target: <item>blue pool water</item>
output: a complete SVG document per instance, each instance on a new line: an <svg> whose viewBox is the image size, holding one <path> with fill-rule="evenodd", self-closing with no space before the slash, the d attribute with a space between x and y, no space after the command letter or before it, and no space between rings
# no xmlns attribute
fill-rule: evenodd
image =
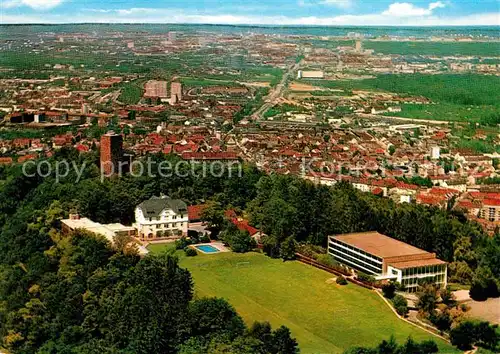
<svg viewBox="0 0 500 354"><path fill-rule="evenodd" d="M201 251L207 253L215 253L220 251L216 248L212 246L208 245L199 245L201 246L196 246L194 247Z"/></svg>

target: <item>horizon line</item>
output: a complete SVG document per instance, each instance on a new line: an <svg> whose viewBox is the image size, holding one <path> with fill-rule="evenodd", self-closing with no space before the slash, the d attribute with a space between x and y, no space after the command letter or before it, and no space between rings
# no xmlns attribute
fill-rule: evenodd
<svg viewBox="0 0 500 354"><path fill-rule="evenodd" d="M31 23L0 23L0 26L39 26L62 25L180 25L203 26L217 26L246 27L294 27L298 28L303 27L330 27L334 28L355 27L384 27L407 28L420 28L443 27L474 27L478 28L485 27L500 27L500 24L478 25L458 25L446 24L424 25L406 25L390 24L372 25L356 24L334 25L295 24L273 24L229 23L200 23L178 22L39 22Z"/></svg>

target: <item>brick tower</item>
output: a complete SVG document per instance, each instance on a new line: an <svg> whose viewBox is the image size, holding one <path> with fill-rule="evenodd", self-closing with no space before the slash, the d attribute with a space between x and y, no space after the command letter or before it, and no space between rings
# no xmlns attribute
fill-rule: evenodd
<svg viewBox="0 0 500 354"><path fill-rule="evenodd" d="M122 160L123 154L123 140L122 136L113 132L109 132L101 137L100 148L100 153L101 173L107 176L110 176L119 172L119 165Z"/></svg>

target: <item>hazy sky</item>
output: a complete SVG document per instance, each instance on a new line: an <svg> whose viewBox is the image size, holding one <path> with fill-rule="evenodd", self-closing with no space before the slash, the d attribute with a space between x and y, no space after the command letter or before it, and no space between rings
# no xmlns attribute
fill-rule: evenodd
<svg viewBox="0 0 500 354"><path fill-rule="evenodd" d="M277 24L346 25L500 25L500 0L452 0L435 1L413 0L404 1L384 0L246 0L180 0L176 1L166 0L0 0L0 23L60 23L83 22L145 22L168 23L209 23L232 24Z"/></svg>

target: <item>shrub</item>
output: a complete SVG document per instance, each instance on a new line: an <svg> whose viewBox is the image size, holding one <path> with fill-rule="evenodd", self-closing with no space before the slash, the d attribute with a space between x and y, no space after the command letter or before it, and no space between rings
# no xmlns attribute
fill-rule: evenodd
<svg viewBox="0 0 500 354"><path fill-rule="evenodd" d="M338 276L336 280L336 283L340 285L347 285L348 283L345 277L341 276Z"/></svg>
<svg viewBox="0 0 500 354"><path fill-rule="evenodd" d="M312 258L317 260L316 256L322 255L326 255L326 249L320 246L318 246L310 244L300 244L299 246L298 244L296 251L301 254L307 257Z"/></svg>
<svg viewBox="0 0 500 354"><path fill-rule="evenodd" d="M408 306L407 300L402 296L400 295L395 295L393 299L392 298L393 305L397 313L401 316L405 316L409 313Z"/></svg>
<svg viewBox="0 0 500 354"><path fill-rule="evenodd" d="M185 249L185 248L191 244L191 241L185 237L183 237L178 240L175 241L175 246L177 250Z"/></svg>
<svg viewBox="0 0 500 354"><path fill-rule="evenodd" d="M186 247L184 250L186 256L189 257L197 256L197 251L194 249L190 247Z"/></svg>
<svg viewBox="0 0 500 354"><path fill-rule="evenodd" d="M320 255L316 255L315 260L319 263L328 267L333 267L336 265L331 256L327 254L318 254Z"/></svg>
<svg viewBox="0 0 500 354"><path fill-rule="evenodd" d="M449 287L445 287L447 288L441 290L440 292L440 296L443 303L450 307L452 307L456 305L456 301L455 297L453 293Z"/></svg>
<svg viewBox="0 0 500 354"><path fill-rule="evenodd" d="M210 243L210 241L211 241L209 236L206 234L205 234L199 238L200 243Z"/></svg>
<svg viewBox="0 0 500 354"><path fill-rule="evenodd" d="M396 290L396 285L392 282L385 284L382 286L382 290L385 298L391 299L394 298Z"/></svg>
<svg viewBox="0 0 500 354"><path fill-rule="evenodd" d="M357 279L362 282L372 285L376 282L376 280L373 276L360 272L357 275Z"/></svg>
<svg viewBox="0 0 500 354"><path fill-rule="evenodd" d="M280 252L280 257L284 260L291 260L295 259L296 245L296 243L293 237L288 237L285 241L281 243Z"/></svg>
<svg viewBox="0 0 500 354"><path fill-rule="evenodd" d="M447 331L451 328L452 320L451 316L450 315L447 311L445 311L435 314L436 313L431 314L430 319L429 317L430 320L436 327L438 329L441 331Z"/></svg>
<svg viewBox="0 0 500 354"><path fill-rule="evenodd" d="M198 243L199 243L199 233L197 231L193 230L188 230L188 234L187 235L192 242L193 244Z"/></svg>

